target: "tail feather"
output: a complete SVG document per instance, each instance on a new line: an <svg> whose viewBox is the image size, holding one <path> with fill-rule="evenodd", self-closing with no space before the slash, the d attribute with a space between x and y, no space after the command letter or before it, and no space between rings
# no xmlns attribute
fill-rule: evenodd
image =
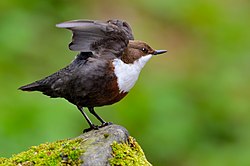
<svg viewBox="0 0 250 166"><path fill-rule="evenodd" d="M48 88L48 86L41 84L39 82L35 82L33 83L19 87L18 89L24 91L29 91L27 92L35 91L39 91L43 93L45 95L52 97L52 98L59 97L59 95L50 88Z"/></svg>
<svg viewBox="0 0 250 166"><path fill-rule="evenodd" d="M20 90L27 91L39 91L41 89L41 85L39 83L35 82L33 83L19 87L18 89Z"/></svg>

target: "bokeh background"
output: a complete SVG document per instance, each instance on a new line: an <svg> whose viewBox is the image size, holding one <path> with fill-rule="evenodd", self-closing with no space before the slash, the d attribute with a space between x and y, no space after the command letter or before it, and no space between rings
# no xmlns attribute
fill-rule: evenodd
<svg viewBox="0 0 250 166"><path fill-rule="evenodd" d="M206 0L202 1L194 0L138 0L134 1L110 0L103 1L93 0L89 1L49 0L40 1L28 0L1 0L0 6L0 157L7 157L24 150L31 146L50 141L78 136L87 125L80 113L73 105L62 99L51 99L39 93L27 93L16 90L20 86L35 81L54 72L70 63L77 53L69 50L67 46L71 39L70 31L56 28L54 24L73 19L88 19L107 20L113 18L118 18L128 21L132 27L136 39L144 40L156 49L168 49L168 53L154 58L145 66L136 85L127 97L117 104L95 109L103 118L126 127L141 145L149 161L155 165L162 166L168 165L181 166L232 166L237 165L244 166L250 165L250 54L250 30L250 2L246 0L235 1L231 0Z"/></svg>

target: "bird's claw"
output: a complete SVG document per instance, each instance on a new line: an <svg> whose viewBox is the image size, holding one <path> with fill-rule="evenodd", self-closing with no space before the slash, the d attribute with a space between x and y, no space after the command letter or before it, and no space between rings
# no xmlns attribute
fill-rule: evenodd
<svg viewBox="0 0 250 166"><path fill-rule="evenodd" d="M102 123L99 127L101 128L106 126L114 124L111 122L104 122L106 123Z"/></svg>
<svg viewBox="0 0 250 166"><path fill-rule="evenodd" d="M84 133L88 132L92 130L98 130L99 128L99 126L93 124L93 125L90 126L90 128L84 129L83 132Z"/></svg>
<svg viewBox="0 0 250 166"><path fill-rule="evenodd" d="M110 125L114 124L111 122L104 122L106 123L102 123L100 126L96 125L92 124L94 125L91 125L91 127L83 130L83 133L90 132L88 131L95 130L99 130L97 129Z"/></svg>

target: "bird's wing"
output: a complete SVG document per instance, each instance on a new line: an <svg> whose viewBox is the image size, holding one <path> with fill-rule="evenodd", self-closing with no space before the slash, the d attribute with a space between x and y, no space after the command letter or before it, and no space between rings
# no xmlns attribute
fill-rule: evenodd
<svg viewBox="0 0 250 166"><path fill-rule="evenodd" d="M120 20L110 20L106 22L97 21L89 20L76 20L70 21L55 25L60 28L65 28L70 30L73 32L72 41L69 45L70 50L75 51L88 52L92 52L96 55L102 55L103 53L112 52L115 56L119 57L127 46L129 40L134 40L133 36L132 31L128 23Z"/></svg>

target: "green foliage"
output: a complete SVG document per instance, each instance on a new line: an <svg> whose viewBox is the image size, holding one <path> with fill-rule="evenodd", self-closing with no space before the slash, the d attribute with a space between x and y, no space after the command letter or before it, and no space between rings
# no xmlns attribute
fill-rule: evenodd
<svg viewBox="0 0 250 166"><path fill-rule="evenodd" d="M134 138L130 137L129 136L128 142L124 143L119 143L119 144L115 142L111 145L113 152L113 158L111 158L109 162L110 162L111 166L151 166L151 165L147 160L141 148Z"/></svg>
<svg viewBox="0 0 250 166"><path fill-rule="evenodd" d="M9 159L5 158L0 158L0 165L15 166L13 165L31 166L35 165L39 166L46 165L59 165L63 166L70 165L81 165L82 161L79 158L84 151L80 148L81 139L76 139L72 140L65 140L57 141L52 143L48 143L42 144L38 146L33 146L27 151L22 152L16 155L14 155L10 158Z"/></svg>

